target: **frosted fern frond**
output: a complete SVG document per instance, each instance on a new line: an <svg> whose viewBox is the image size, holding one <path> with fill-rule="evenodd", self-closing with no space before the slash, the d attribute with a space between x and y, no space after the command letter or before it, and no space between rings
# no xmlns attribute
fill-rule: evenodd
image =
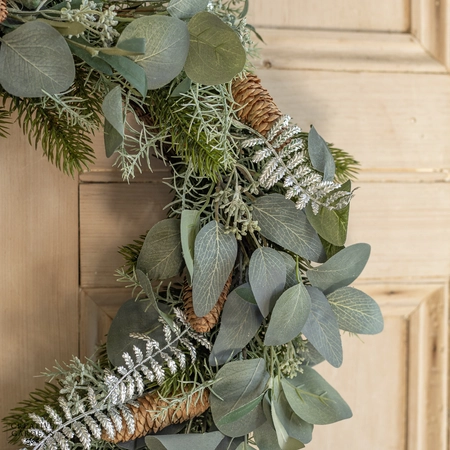
<svg viewBox="0 0 450 450"><path fill-rule="evenodd" d="M256 147L253 156L253 163L264 163L258 181L261 187L269 189L281 182L285 191L285 197L294 201L297 209L304 209L310 202L314 215L319 212L320 207L324 207L330 210L336 210L341 209L348 205L352 197L352 192L340 190L342 185L334 181L323 180L323 174L313 168L307 149L307 139L301 135L301 129L296 125L292 124L290 116L286 115L277 120L267 134L265 138L253 129L252 131L256 136L245 141L241 144L242 148L251 148Z"/></svg>
<svg viewBox="0 0 450 450"><path fill-rule="evenodd" d="M135 420L130 407L136 405L136 400L144 394L146 382L163 384L169 375L186 369L187 360L186 351L190 354L192 362L196 357L196 348L193 342L210 347L210 342L191 329L185 316L180 310L176 310L176 316L171 325L164 330L165 342L161 343L144 334L137 333L130 336L145 342L145 352L134 345L132 354L125 352L123 356L124 365L113 369L101 369L91 361L83 364L76 357L68 367L71 369L60 382L62 395L58 400L60 410L46 406L46 417L33 414L29 416L36 425L29 429L22 442L26 449L41 450L67 450L74 447L89 450L95 440L99 440L104 433L111 441L126 427L132 433L136 426Z"/></svg>

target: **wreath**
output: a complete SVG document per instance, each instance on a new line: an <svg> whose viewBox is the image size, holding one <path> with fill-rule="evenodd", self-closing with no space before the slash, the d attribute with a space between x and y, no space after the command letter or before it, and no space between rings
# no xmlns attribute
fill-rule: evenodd
<svg viewBox="0 0 450 450"><path fill-rule="evenodd" d="M251 70L251 57L257 53L252 36L260 37L246 21L249 0L112 0L101 3L96 0L0 0L0 132L4 138L13 113L32 144L41 146L48 159L70 175L90 165L94 158L90 137L93 131L103 126L107 156L113 156L127 181L156 157L171 167L172 202L167 207L168 215L133 243L120 248L125 264L117 271L118 279L133 288L133 298L123 304L112 323L106 342L90 360L76 358L45 373L49 382L3 419L12 444L21 443L27 449L223 449L298 450L312 440L313 425L323 425L349 418L353 414L345 401L313 367L323 361L339 368L343 359L341 332L372 335L383 330L383 320L377 303L363 292L351 286L369 260L370 246L363 243L345 246L352 190L351 181L359 165L349 154L328 144L313 127L305 133L282 113Z"/></svg>

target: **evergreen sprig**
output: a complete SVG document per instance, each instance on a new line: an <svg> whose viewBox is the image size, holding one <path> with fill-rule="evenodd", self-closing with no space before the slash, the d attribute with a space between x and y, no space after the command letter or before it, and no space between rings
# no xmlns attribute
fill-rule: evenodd
<svg viewBox="0 0 450 450"><path fill-rule="evenodd" d="M6 138L9 133L8 132L8 127L10 124L10 113L6 110L0 107L0 138Z"/></svg>

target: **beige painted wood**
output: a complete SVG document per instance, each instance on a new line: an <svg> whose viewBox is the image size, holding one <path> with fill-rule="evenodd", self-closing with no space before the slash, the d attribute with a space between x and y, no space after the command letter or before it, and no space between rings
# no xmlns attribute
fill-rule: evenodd
<svg viewBox="0 0 450 450"><path fill-rule="evenodd" d="M448 0L411 0L411 31L413 35L417 37L426 50L430 52L434 57L445 65L450 70L450 45L449 41L450 35L450 4Z"/></svg>
<svg viewBox="0 0 450 450"><path fill-rule="evenodd" d="M55 360L68 360L78 349L78 208L77 181L64 175L48 163L47 159L41 156L41 150L32 149L18 127L12 126L10 138L0 141L0 224L1 236L0 269L0 340L2 347L0 355L0 416L4 417L18 402L28 397L29 392L43 385L44 379L35 377L47 367L51 368ZM10 449L5 432L0 434L0 449Z"/></svg>
<svg viewBox="0 0 450 450"><path fill-rule="evenodd" d="M331 425L315 427L313 442L307 446L312 450L333 450L337 449L354 450L383 448L389 450L446 450L448 442L446 437L448 406L447 372L448 368L448 329L446 321L442 319L448 308L446 285L380 285L364 286L360 287L380 303L385 320L385 329L380 336L361 336L362 341L350 336L344 337L344 362L341 368L335 369L325 363L318 366L319 371L338 391L351 406L354 414L352 419Z"/></svg>
<svg viewBox="0 0 450 450"><path fill-rule="evenodd" d="M248 22L257 26L264 26L278 28L338 29L365 31L378 31L405 32L409 30L410 8L409 0L380 0L376 1L364 0L324 0L320 2L313 0L289 0L267 1L257 0L250 3Z"/></svg>
<svg viewBox="0 0 450 450"><path fill-rule="evenodd" d="M445 73L446 69L423 49L422 45L411 34L401 33L376 33L358 32L278 29L260 28L259 32L263 37L266 44L259 45L261 59L257 59L255 63L258 68L265 68L295 70L325 70L333 72L391 72L414 73Z"/></svg>
<svg viewBox="0 0 450 450"><path fill-rule="evenodd" d="M448 75L389 73L357 73L316 71L258 70L258 74L282 111L291 115L302 128L307 129L312 123L324 138L354 155L366 170L417 169L441 170L450 168L450 153L447 146L450 141L450 110L448 100L450 96L450 79Z"/></svg>

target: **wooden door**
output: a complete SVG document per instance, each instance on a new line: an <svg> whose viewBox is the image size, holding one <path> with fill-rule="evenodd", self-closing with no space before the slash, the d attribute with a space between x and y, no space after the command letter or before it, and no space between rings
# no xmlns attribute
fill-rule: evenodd
<svg viewBox="0 0 450 450"><path fill-rule="evenodd" d="M310 450L404 450L443 450L448 448L448 281L450 270L450 187L447 183L450 165L450 94L445 21L450 5L423 0L347 0L314 2L310 0L252 0L250 22L257 25L267 44L262 46L262 58L256 70L283 112L290 114L304 130L312 123L326 139L352 153L361 163L358 190L352 203L349 243L366 242L372 244L372 256L358 283L380 303L385 319L385 331L381 335L359 339L345 335L344 366L337 370L325 365L318 366L325 377L340 391L354 410L353 419L330 426L316 427ZM101 138L97 139L98 159L91 172L80 175L78 184L60 174L27 145L17 128L13 140L0 142L0 220L4 249L1 254L2 362L0 411L2 415L41 381L31 377L58 360L67 360L72 353L90 354L95 344L104 337L115 311L131 294L115 281L114 272L122 263L116 247L130 243L164 215L162 208L171 197L162 180L167 172L162 165L137 177L130 185L122 182L120 174L103 155ZM9 448L3 435L0 448ZM440 60L433 58L422 45Z"/></svg>

